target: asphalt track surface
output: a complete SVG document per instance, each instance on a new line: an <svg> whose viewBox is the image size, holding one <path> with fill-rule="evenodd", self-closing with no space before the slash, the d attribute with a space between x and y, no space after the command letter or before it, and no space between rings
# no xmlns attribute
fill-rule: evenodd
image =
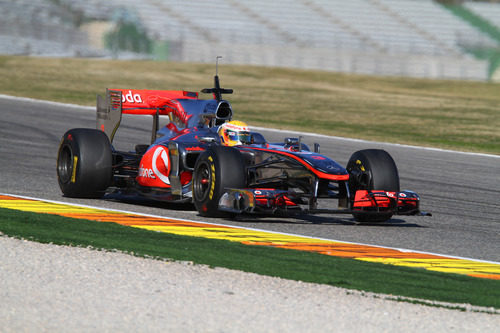
<svg viewBox="0 0 500 333"><path fill-rule="evenodd" d="M383 224L358 224L348 215L320 215L289 218L273 217L247 217L234 220L201 218L192 206L142 202L122 202L111 199L95 200L66 198L61 195L56 176L56 158L59 141L66 130L79 127L95 128L95 111L87 107L82 107L0 96L0 192L40 198L193 220L219 223L331 239L415 250L483 260L500 262L500 156L473 154L429 149L306 134L302 134L304 142L312 146L313 142L320 143L322 153L344 165L355 150L370 148L381 148L389 152L397 163L401 180L401 188L413 190L421 196L421 209L432 213L433 217L396 217ZM115 138L115 147L120 150L133 150L134 144L150 142L151 117L126 116ZM269 142L277 142L288 136L297 137L298 133L259 129Z"/></svg>

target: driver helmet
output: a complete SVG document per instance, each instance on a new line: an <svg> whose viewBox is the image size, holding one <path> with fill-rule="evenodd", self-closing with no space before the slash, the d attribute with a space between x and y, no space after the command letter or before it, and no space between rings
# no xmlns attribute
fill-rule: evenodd
<svg viewBox="0 0 500 333"><path fill-rule="evenodd" d="M234 121L227 122L221 125L218 130L218 134L220 138L222 144L226 146L231 146L247 144L251 144L251 137L248 125L242 121L232 120Z"/></svg>

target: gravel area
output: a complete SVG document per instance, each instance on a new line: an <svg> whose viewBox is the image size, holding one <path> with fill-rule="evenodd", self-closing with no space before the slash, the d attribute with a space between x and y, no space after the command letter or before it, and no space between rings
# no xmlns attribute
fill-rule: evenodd
<svg viewBox="0 0 500 333"><path fill-rule="evenodd" d="M140 258L121 253L37 243L0 236L0 332L245 332L458 332L500 332L500 315L477 312L470 306L464 311L393 301L384 296L358 292L327 286L293 281L183 262L171 262Z"/></svg>

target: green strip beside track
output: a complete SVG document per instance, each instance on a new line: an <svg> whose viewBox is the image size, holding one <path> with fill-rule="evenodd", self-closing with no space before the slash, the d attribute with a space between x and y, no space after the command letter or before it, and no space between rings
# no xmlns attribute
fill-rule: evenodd
<svg viewBox="0 0 500 333"><path fill-rule="evenodd" d="M476 278L460 275L440 273L419 269L364 262L352 259L340 258L313 253L260 246L250 246L228 241L175 235L150 231L116 224L68 218L53 215L32 213L0 208L0 232L8 236L46 243L75 246L90 246L97 249L117 250L138 256L185 261L217 267L221 267L288 279L329 285L351 289L415 298L456 303L465 303L480 306L500 308L500 281Z"/></svg>

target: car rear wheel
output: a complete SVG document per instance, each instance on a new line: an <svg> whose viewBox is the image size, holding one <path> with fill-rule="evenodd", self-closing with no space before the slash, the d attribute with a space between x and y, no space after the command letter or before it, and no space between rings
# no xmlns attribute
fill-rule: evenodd
<svg viewBox="0 0 500 333"><path fill-rule="evenodd" d="M57 175L59 185L64 195L69 197L92 198L98 198L103 196L104 192L111 183L112 177L112 155L110 141L104 132L94 129L79 128L70 130L65 133L59 147L57 162Z"/></svg>
<svg viewBox="0 0 500 333"><path fill-rule="evenodd" d="M246 170L243 156L237 149L223 146L212 146L199 157L196 162L193 174L192 192L193 196L193 202L200 215L213 217L226 215L218 209L219 199L227 188L242 188L246 187Z"/></svg>
<svg viewBox="0 0 500 333"><path fill-rule="evenodd" d="M398 170L394 161L390 154L383 150L375 149L368 149L355 152L350 158L346 168L350 175L349 182L349 188L352 196L359 190L367 190L400 191L400 186ZM386 212L373 212L353 213L354 220L361 222L383 222L390 219L393 214L390 210Z"/></svg>

